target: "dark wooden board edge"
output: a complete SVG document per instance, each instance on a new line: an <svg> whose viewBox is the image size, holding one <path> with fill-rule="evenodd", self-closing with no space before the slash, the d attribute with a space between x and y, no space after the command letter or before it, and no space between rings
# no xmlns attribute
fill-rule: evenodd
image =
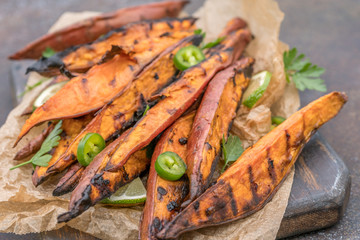
<svg viewBox="0 0 360 240"><path fill-rule="evenodd" d="M287 208L278 233L277 238L283 238L292 236L329 227L337 223L343 215L347 205L350 196L351 180L349 170L333 149L320 134L315 134L311 140L305 147L296 165L294 181ZM309 178L316 177L310 182L306 182L305 175ZM321 183L320 178L324 179Z"/></svg>

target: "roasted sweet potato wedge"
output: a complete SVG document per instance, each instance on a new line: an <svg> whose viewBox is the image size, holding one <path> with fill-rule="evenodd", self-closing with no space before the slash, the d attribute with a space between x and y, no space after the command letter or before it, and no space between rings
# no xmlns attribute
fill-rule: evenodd
<svg viewBox="0 0 360 240"><path fill-rule="evenodd" d="M52 165L64 152L67 148L69 144L79 133L91 120L93 118L93 114L89 114L80 118L72 119L67 119L63 120L62 127L61 127L63 131L61 135L61 140L60 138L59 145L53 150L52 157L47 167L37 166L34 171L32 178L33 184L37 186L47 179L51 175L47 173L48 167Z"/></svg>
<svg viewBox="0 0 360 240"><path fill-rule="evenodd" d="M117 54L110 60L105 63L94 66L85 74L80 75L74 78L69 82L58 92L40 107L36 109L29 119L28 119L23 127L15 144L33 127L38 124L48 120L72 118L82 116L92 111L99 109L115 97L120 95L125 90L144 68L147 65L162 52L182 39L193 34L184 31L170 37L165 36L161 38L151 39L141 44L143 46L130 54L124 54L121 48L113 47L113 51Z"/></svg>
<svg viewBox="0 0 360 240"><path fill-rule="evenodd" d="M11 59L20 59L29 58L36 59L40 57L47 46L57 51L61 51L72 46L92 42L100 36L114 29L116 29L128 23L148 19L159 19L165 17L176 17L184 6L188 1L178 0L180 1L166 1L157 3L153 3L120 9L114 12L101 14L101 15L84 20L52 33L47 34L29 44L24 48L8 57Z"/></svg>
<svg viewBox="0 0 360 240"><path fill-rule="evenodd" d="M104 167L105 162L104 163L104 158L114 151L117 145L125 139L120 136L98 155L95 158L85 170L79 183L71 195L71 206L72 211L67 212L58 216L58 222L66 222L79 215L90 207L94 205L102 199L108 197L119 188L139 176L142 172L146 170L150 162L150 158L147 155L147 149L143 149L136 152L130 157L128 161L119 171L113 172L103 172L95 175L95 181L92 181L93 173Z"/></svg>
<svg viewBox="0 0 360 240"><path fill-rule="evenodd" d="M316 100L294 114L280 125L258 141L254 146L247 149L239 158L236 162L232 165L221 175L216 184L211 187L198 198L195 200L162 229L156 236L161 239L174 239L184 232L208 226L221 224L245 217L261 209L270 200L290 171L305 144L321 125L333 118L340 110L347 100L347 96L343 93L333 92Z"/></svg>
<svg viewBox="0 0 360 240"><path fill-rule="evenodd" d="M139 239L156 239L156 233L161 229L163 225L171 220L173 216L177 214L180 209L180 205L188 193L188 180L185 176L177 181L168 181L158 176L154 166L157 158L161 153L168 151L175 152L186 162L186 154L187 142L195 115L195 111L180 118L170 127L164 132L156 146L152 157L147 185L147 197L140 228Z"/></svg>
<svg viewBox="0 0 360 240"><path fill-rule="evenodd" d="M187 201L183 203L182 207L187 205L207 189L209 185L220 156L221 150L221 141L223 137L227 138L231 124L236 115L236 111L238 107L243 91L247 86L252 73L252 67L254 60L250 58L243 58L237 61L226 69L216 74L209 84L205 92L200 105L197 111L196 115L188 143L188 152L187 156L188 168L187 172L190 182L190 193Z"/></svg>
<svg viewBox="0 0 360 240"><path fill-rule="evenodd" d="M53 196L59 196L67 193L72 191L77 185L85 169L85 167L84 167L77 162L70 166L70 167L64 176L61 178L53 192Z"/></svg>
<svg viewBox="0 0 360 240"><path fill-rule="evenodd" d="M152 105L149 102L151 96L157 93L163 88L173 82L178 72L173 63L172 58L175 53L181 48L192 43L198 45L201 41L201 36L195 35L184 39L178 43L170 47L166 50L148 66L138 78L131 84L129 88L125 90L123 94L115 99L112 103L104 107L85 128L70 144L65 153L51 166L47 169L49 174L60 172L76 161L77 149L80 140L88 133L99 133L107 142L121 134L127 128L140 119L145 109L147 104Z"/></svg>
<svg viewBox="0 0 360 240"><path fill-rule="evenodd" d="M164 19L153 21L143 21L136 23L132 23L125 26L100 38L100 39L90 44L73 47L58 53L49 58L41 58L34 64L27 69L27 72L35 71L43 75L50 76L55 74L59 74L59 71L65 69L71 72L84 72L94 65L102 61L105 54L111 50L112 46L117 46L123 49L126 54L131 54L132 52L136 52L140 49L148 46L147 42L154 39L166 37L170 38L172 37L177 38L180 33L184 31L190 33L192 33L195 27L194 24L197 19L189 17L191 18L175 19Z"/></svg>

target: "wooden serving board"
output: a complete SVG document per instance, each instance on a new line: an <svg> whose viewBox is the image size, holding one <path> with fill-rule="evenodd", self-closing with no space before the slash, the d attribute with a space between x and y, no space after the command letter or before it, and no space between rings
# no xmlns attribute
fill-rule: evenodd
<svg viewBox="0 0 360 240"><path fill-rule="evenodd" d="M338 156L328 143L317 132L304 148L300 156L295 165L295 173L294 180L287 208L279 230L277 238L284 238L332 226L340 220L346 208L350 193L350 178L349 171L342 160ZM72 240L87 239L92 240L96 238L68 227L60 228L62 229L36 234L17 235L13 234L4 234L0 233L0 239L61 239ZM19 94L24 88L25 80L21 79L24 71L24 66L30 63L23 64L19 63L14 63L11 72L13 81L14 93Z"/></svg>

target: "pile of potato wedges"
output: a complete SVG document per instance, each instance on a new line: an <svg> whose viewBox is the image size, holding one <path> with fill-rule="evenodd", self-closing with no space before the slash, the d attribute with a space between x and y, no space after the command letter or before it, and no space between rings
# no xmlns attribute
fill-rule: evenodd
<svg viewBox="0 0 360 240"><path fill-rule="evenodd" d="M176 18L187 1L169 1L124 9L94 17L38 39L9 58L13 59L34 58L38 61L28 69L54 79L50 84L68 81L58 92L33 111L32 102L24 115L29 115L16 141L15 145L36 125L48 122L46 129L16 154L15 159L21 160L37 152L58 121L62 120L59 144L49 152L52 156L47 166L36 166L32 176L33 184L37 186L57 174L63 174L52 195L58 196L71 192L69 211L58 216L58 222L66 222L80 215L89 208L115 193L118 189L141 175L147 174L147 197L139 230L139 239L173 239L188 231L209 226L225 223L248 216L262 208L273 196L291 169L305 144L319 127L336 115L347 100L345 93L333 92L314 101L294 114L250 147L214 181L214 173L222 154L222 141L228 138L232 122L241 103L242 95L251 80L255 59L243 56L244 50L253 38L245 21L237 18L229 21L218 37L223 41L203 51L205 59L181 72L175 65L173 59L179 50L190 45L201 46L203 36L196 33L196 18ZM159 155L166 152L175 152L187 165L186 173L178 180L172 181L160 177L154 167ZM86 167L78 162L78 146L88 133L97 133L104 139L106 146ZM41 57L41 53L48 47L58 52L51 57ZM153 153L148 155L149 145L155 145Z"/></svg>

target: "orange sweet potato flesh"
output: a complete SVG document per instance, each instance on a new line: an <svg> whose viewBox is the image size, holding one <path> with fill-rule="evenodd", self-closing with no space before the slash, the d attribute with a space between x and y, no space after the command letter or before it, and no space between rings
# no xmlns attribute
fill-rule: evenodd
<svg viewBox="0 0 360 240"><path fill-rule="evenodd" d="M72 119L67 119L63 120L62 127L61 127L63 131L61 135L61 140L60 138L59 144L54 150L52 157L47 167L37 166L32 176L33 185L37 186L47 179L50 175L47 172L48 167L52 165L64 152L67 148L70 141L72 141L87 124L92 120L93 114L89 114L80 118Z"/></svg>
<svg viewBox="0 0 360 240"><path fill-rule="evenodd" d="M53 196L59 196L67 193L72 191L77 185L85 169L82 165L77 162L70 166L70 167L66 173L59 181L53 192Z"/></svg>
<svg viewBox="0 0 360 240"><path fill-rule="evenodd" d="M243 91L247 86L251 76L254 60L250 58L243 58L226 69L216 74L209 84L203 97L200 105L197 111L196 115L188 143L188 152L187 156L188 168L187 172L190 182L190 193L187 201L183 203L182 207L186 206L207 189L209 185L219 159L221 151L221 141L223 136L227 139L228 133L232 122L236 115L236 111L238 107Z"/></svg>
<svg viewBox="0 0 360 240"><path fill-rule="evenodd" d="M124 137L120 136L98 155L94 159L86 168L82 175L81 180L73 192L71 196L72 207L73 211L67 212L58 216L58 222L66 222L79 215L90 207L94 205L101 200L109 196L122 186L130 182L140 175L144 171L146 170L151 160L147 156L146 149L143 149L136 152L130 157L128 161L119 171L113 172L103 172L95 175L94 180L90 182L93 176L93 173L104 167L104 163L103 159L114 151L117 145L124 140ZM78 201L73 200L74 196ZM77 190L81 188L81 192Z"/></svg>
<svg viewBox="0 0 360 240"><path fill-rule="evenodd" d="M156 239L156 233L161 229L163 224L170 221L174 215L176 215L180 209L180 205L188 193L188 180L185 176L176 181L168 181L158 176L154 166L157 158L161 153L168 151L174 152L180 156L185 162L187 151L186 152L187 142L195 115L195 111L180 118L170 127L164 132L156 146L152 157L147 185L147 197L140 228L139 239Z"/></svg>
<svg viewBox="0 0 360 240"><path fill-rule="evenodd" d="M66 69L71 72L86 72L89 68L103 60L103 56L115 46L121 47L126 54L130 54L148 46L146 42L148 42L155 38L170 37L174 36L176 38L179 33L183 31L190 33L194 31L196 18L190 18L176 19L164 19L153 21L143 21L136 23L132 23L125 26L115 32L111 32L98 40L90 44L75 47L56 54L49 58L41 58L34 64L27 69L27 72L35 71L43 75L50 76L55 74L59 74L60 68Z"/></svg>
<svg viewBox="0 0 360 240"><path fill-rule="evenodd" d="M97 181L97 177L119 171L123 168L132 154L147 145L158 135L169 126L189 108L194 103L210 80L218 71L227 67L236 59L240 56L252 36L247 29L242 29L230 34L223 42L221 46L218 50L210 54L207 59L197 65L190 68L183 72L179 80L178 80L165 89L160 95L164 97L153 107L148 111L146 115L139 120L133 128L121 135L122 140L113 145L113 150L99 156L102 160L101 166L95 171L89 171L80 181L79 185L72 193L68 212L58 217L58 221L68 221L77 216L87 209L89 203L88 194L84 192L91 188L92 183L96 182L99 189L106 188L104 181Z"/></svg>
<svg viewBox="0 0 360 240"><path fill-rule="evenodd" d="M166 49L182 39L192 35L192 33L186 32L178 32L174 35L151 39L142 43L140 47L130 54L124 54L122 50L117 49L114 51L121 51L110 60L102 64L96 65L89 70L86 74L82 74L74 78L69 82L58 92L40 107L36 109L29 119L25 123L14 145L33 127L45 121L56 119L62 119L78 117L100 108L115 97L121 94L124 90L143 69L147 65L157 56Z"/></svg>
<svg viewBox="0 0 360 240"><path fill-rule="evenodd" d="M133 82L129 88L125 90L123 94L115 99L112 103L104 107L75 139L70 143L68 148L65 152L53 165L48 167L48 173L53 174L62 171L70 165L76 160L77 152L77 148L80 141L87 133L99 133L107 142L119 135L127 128L139 119L143 113L147 104L151 97L173 81L177 72L178 72L173 63L172 57L180 48L195 42L200 42L201 38L198 34L184 39L166 50L145 69L141 75Z"/></svg>
<svg viewBox="0 0 360 240"><path fill-rule="evenodd" d="M254 146L247 149L239 158L236 162L232 165L221 175L216 184L211 187L198 198L195 200L162 229L157 235L160 239L174 239L184 232L208 226L221 224L245 217L259 210L269 201L276 192L290 171L305 144L316 131L319 127L334 117L340 110L347 100L347 96L343 93L337 92L333 92L316 100L294 114L280 125L258 141Z"/></svg>
<svg viewBox="0 0 360 240"><path fill-rule="evenodd" d="M189 1L166 1L158 3L153 3L120 9L114 12L101 14L101 15L84 20L52 33L47 34L29 44L24 48L8 57L11 59L22 59L27 58L36 59L41 57L43 51L48 47L50 47L56 51L61 51L69 47L76 45L92 42L100 36L112 30L120 27L128 23L148 19L159 19L165 17L176 17L184 6Z"/></svg>

